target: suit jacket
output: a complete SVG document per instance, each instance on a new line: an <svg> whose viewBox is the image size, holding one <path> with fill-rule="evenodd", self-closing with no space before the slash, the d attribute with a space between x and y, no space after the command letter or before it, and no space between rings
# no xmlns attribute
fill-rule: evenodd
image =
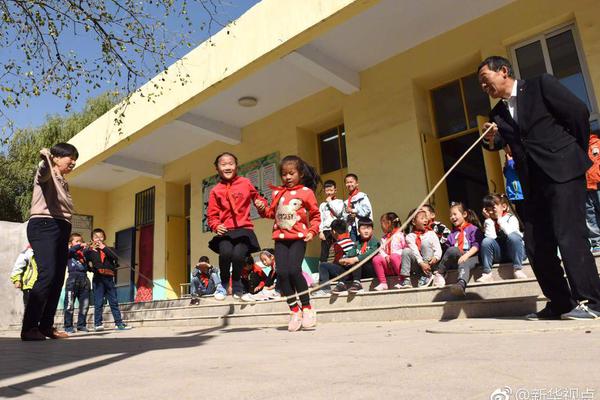
<svg viewBox="0 0 600 400"><path fill-rule="evenodd" d="M494 137L493 143L483 143L484 149L496 151L508 144L511 148L517 171L523 183L529 186L529 175L528 162L532 161L553 181L559 183L566 182L583 175L591 165L587 152L590 132L589 115L586 105L568 89L559 83L555 77L547 74L534 78L517 82L517 123L511 116L506 105L501 100L490 112L490 120L498 125L499 134Z"/></svg>

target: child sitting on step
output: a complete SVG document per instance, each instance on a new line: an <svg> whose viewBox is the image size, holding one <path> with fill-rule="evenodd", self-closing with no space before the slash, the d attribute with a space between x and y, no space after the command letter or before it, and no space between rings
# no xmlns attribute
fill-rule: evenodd
<svg viewBox="0 0 600 400"><path fill-rule="evenodd" d="M351 267L357 263L361 262L379 248L379 240L373 236L373 221L368 218L362 217L358 219L358 225L359 239L355 242L356 252L356 257L345 258L339 259L339 264L345 267ZM374 278L374 269L371 259L360 267L360 278Z"/></svg>
<svg viewBox="0 0 600 400"><path fill-rule="evenodd" d="M378 254L373 259L374 270L379 283L374 289L377 291L387 290L388 288L386 276L397 276L399 279L399 283L395 284L394 288L398 289L411 287L410 276L402 276L400 271L402 255L402 251L406 246L405 238L403 233L400 229L401 222L397 214L393 212L389 212L382 215L380 221L382 230L384 235L381 239L381 243Z"/></svg>
<svg viewBox="0 0 600 400"><path fill-rule="evenodd" d="M525 250L524 246L523 235L520 230L519 220L511 211L509 200L504 194L488 194L483 199L483 208L482 213L486 219L484 222L484 238L481 245L481 261L483 269L482 275L476 282L490 282L493 280L492 271L492 264L496 262L511 262L514 268L514 278L519 279L526 279L527 275L522 270L522 263L525 258Z"/></svg>
<svg viewBox="0 0 600 400"><path fill-rule="evenodd" d="M403 249L402 255L401 276L409 276L412 270L420 275L418 282L418 287L425 287L429 286L433 278L433 270L442 257L442 249L437 235L434 231L430 229L430 221L425 210L421 209L411 221L412 230L406 237L407 248ZM412 210L409 214L409 218L416 211Z"/></svg>
<svg viewBox="0 0 600 400"><path fill-rule="evenodd" d="M261 293L267 298L272 299L280 297L279 283L277 279L276 265L275 261L274 250L275 249L269 248L262 250L259 254L259 258L265 267L270 268L265 285Z"/></svg>
<svg viewBox="0 0 600 400"><path fill-rule="evenodd" d="M241 298L242 301L247 301L264 300L263 296L256 297L264 288L266 285L268 277L264 272L261 267L255 264L254 258L251 256L247 256L241 275L241 281L244 288L244 294Z"/></svg>
<svg viewBox="0 0 600 400"><path fill-rule="evenodd" d="M470 278L470 270L477 265L478 259L477 255L483 236L481 230L479 229L480 223L474 211L468 209L460 202L452 202L450 209L450 220L453 225L453 229L448 239L448 243L449 247L444 254L434 275L433 284L438 287L445 287L445 282L444 275L448 269L454 268L458 268L458 282L450 287L451 291L454 295L464 295L467 284Z"/></svg>
<svg viewBox="0 0 600 400"><path fill-rule="evenodd" d="M356 248L354 243L351 239L346 222L340 219L336 219L331 224L331 231L332 235L335 240L334 246L335 254L333 263L323 262L319 264L319 284L322 284L338 276L347 270L348 268L344 266L338 261L356 256ZM332 291L335 294L339 294L349 290L350 292L357 293L363 289L360 280L360 268L352 272L352 276L353 282L349 289L345 282L346 278L339 281ZM328 288L324 287L319 291L314 295L323 295L329 292Z"/></svg>
<svg viewBox="0 0 600 400"><path fill-rule="evenodd" d="M429 221L429 229L436 233L438 238L443 252L447 247L447 239L451 232L447 226L441 222L436 220L436 215L435 208L429 204L425 204L422 208L425 212Z"/></svg>
<svg viewBox="0 0 600 400"><path fill-rule="evenodd" d="M225 299L227 293L221 282L218 269L211 266L208 256L201 256L198 263L197 263L192 271L192 278L190 284L190 292L192 299L189 305L194 305L199 304L199 296L214 294L214 299L221 301Z"/></svg>

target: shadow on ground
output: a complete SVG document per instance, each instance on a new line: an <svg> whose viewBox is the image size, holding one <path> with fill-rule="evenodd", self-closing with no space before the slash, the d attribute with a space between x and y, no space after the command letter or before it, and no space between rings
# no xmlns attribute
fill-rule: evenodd
<svg viewBox="0 0 600 400"><path fill-rule="evenodd" d="M78 363L71 368L44 376L22 381L15 384L0 386L0 398L15 398L31 394L31 390L37 387L48 385L56 381L91 371L109 365L118 369L118 362L152 351L173 349L190 348L202 345L214 337L213 333L223 330L227 331L227 320L223 319L221 325L209 328L177 333L172 336L150 337L125 337L121 338L117 336L105 337L111 332L95 333L74 336L63 340L48 340L40 342L23 342L18 338L0 338L0 352L2 360L0 367L0 379L4 380L14 378L27 374L72 363ZM99 360L94 360L102 356L108 356Z"/></svg>

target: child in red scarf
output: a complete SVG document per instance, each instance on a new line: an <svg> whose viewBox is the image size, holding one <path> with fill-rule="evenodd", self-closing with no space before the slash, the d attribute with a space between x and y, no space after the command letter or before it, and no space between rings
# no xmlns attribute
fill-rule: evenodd
<svg viewBox="0 0 600 400"><path fill-rule="evenodd" d="M269 208L265 210L265 216L275 220L273 227L273 238L275 242L275 259L277 266L277 274L282 294L288 297L287 301L291 311L290 320L288 326L288 331L296 331L302 328L313 328L316 324L316 315L310 304L310 298L307 292L299 297L303 308L299 307L295 294L308 291L308 285L302 273L302 265L307 243L319 234L320 214L314 191L320 178L314 169L297 156L286 156L281 160L280 167L282 186L273 188L273 200Z"/></svg>
<svg viewBox="0 0 600 400"><path fill-rule="evenodd" d="M408 247L403 250L402 257L401 275L405 276L409 276L412 270L417 270L420 275L418 283L418 287L426 287L431 284L433 277L433 269L441 259L442 255L442 251L439 238L434 230L430 229L430 219L425 209L421 209L415 216L411 222L412 227L411 232L406 237L406 242ZM413 210L409 214L410 217L416 210Z"/></svg>
<svg viewBox="0 0 600 400"><path fill-rule="evenodd" d="M251 202L260 212L265 209L266 201L248 179L237 175L237 169L238 161L236 155L226 152L217 156L214 164L221 180L210 192L207 210L207 221L209 228L217 234L208 244L209 248L219 254L220 277L223 285L227 291L231 275L233 298L240 298L243 294L243 287L241 281L241 272L247 255L261 249L254 231L254 226L250 219L250 212ZM232 265L232 272L230 276L230 265Z"/></svg>
<svg viewBox="0 0 600 400"><path fill-rule="evenodd" d="M441 287L445 286L444 273L450 268L458 268L458 282L450 287L451 291L454 295L459 295L464 296L466 287L470 277L470 271L478 262L478 254L483 235L479 228L480 224L476 214L471 210L467 209L461 202L457 203L451 203L450 214L450 220L454 227L447 241L449 247L444 254L439 264L438 269L434 274L433 282L434 286Z"/></svg>

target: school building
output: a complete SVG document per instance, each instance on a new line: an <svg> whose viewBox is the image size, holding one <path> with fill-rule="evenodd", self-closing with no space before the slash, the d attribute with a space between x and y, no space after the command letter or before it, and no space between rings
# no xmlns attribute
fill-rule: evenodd
<svg viewBox="0 0 600 400"><path fill-rule="evenodd" d="M600 82L600 1L594 0L563 1L559 0L263 0L228 27L175 63L165 75L159 75L142 87L125 110L125 117L119 125L110 111L70 140L80 151L77 169L71 174L70 183L77 215L74 229L87 233L92 227L102 227L123 258L117 279L120 301L177 298L181 283L188 282L190 269L201 255L208 255L216 265L217 257L206 245L213 235L205 229L204 215L208 191L216 181L213 161L218 152L231 151L239 157L241 174L249 177L266 196L271 182L278 182L277 162L284 155L297 154L317 167L323 177L337 180L340 197L345 197L342 179L348 171L359 175L361 188L372 200L376 221L383 212L396 211L403 219L477 136L479 128L493 103L480 91L474 69L488 55L506 55L514 64L518 78L526 78L545 72L552 73L589 105L594 129L598 129ZM432 198L442 220L446 218L449 200L461 200L477 210L485 192L505 190L502 172L503 154L486 152L477 147ZM272 220L255 219L256 232L263 247L271 247ZM307 252L307 266L315 266L319 243L314 242ZM156 83L163 86L162 95L151 97ZM188 82L183 86L177 77L184 77Z"/></svg>

